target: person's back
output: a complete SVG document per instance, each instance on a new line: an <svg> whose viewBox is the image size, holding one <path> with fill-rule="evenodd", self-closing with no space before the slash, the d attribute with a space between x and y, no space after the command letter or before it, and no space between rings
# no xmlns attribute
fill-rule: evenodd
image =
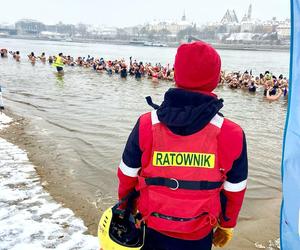
<svg viewBox="0 0 300 250"><path fill-rule="evenodd" d="M218 111L223 107L223 102L210 92L218 85L221 61L214 49L202 42L180 45L175 60L175 81L178 88L167 90L163 103L159 106L153 105L151 101L147 102L157 109L140 116L127 142L118 171L119 182L119 199L124 197L132 190L136 188L140 193L136 206L147 226L144 249L212 249L213 228L220 224L214 234L214 245L221 246L229 241L232 233L231 228L235 227L245 192L247 175L247 160L246 141L243 131L238 125L223 117Z"/></svg>

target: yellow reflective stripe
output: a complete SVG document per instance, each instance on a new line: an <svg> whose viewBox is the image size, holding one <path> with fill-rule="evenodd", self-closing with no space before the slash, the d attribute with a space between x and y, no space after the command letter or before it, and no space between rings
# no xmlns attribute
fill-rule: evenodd
<svg viewBox="0 0 300 250"><path fill-rule="evenodd" d="M153 163L152 161L153 166L166 166L187 167L195 167L210 168L214 168L215 166L215 154L202 153L190 152L164 152L154 151L153 158Z"/></svg>

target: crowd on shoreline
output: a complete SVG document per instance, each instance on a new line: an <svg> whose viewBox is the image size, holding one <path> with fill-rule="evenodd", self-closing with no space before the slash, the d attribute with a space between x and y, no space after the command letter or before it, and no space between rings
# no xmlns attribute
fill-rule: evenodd
<svg viewBox="0 0 300 250"><path fill-rule="evenodd" d="M159 63L154 64L139 62L131 57L129 59L129 63L127 66L125 59L113 60L104 60L104 58L95 58L89 55L86 57L79 57L75 58L69 55L64 57L63 52L56 56L46 56L44 52L37 57L33 51L27 57L30 62L34 65L38 61L45 63L47 62L56 67L59 73L63 73L63 66L90 68L101 73L105 72L110 75L115 74L119 74L121 78L127 78L128 75L139 79L146 77L154 82L159 82L159 80L174 81L174 67L170 67L170 65L163 66ZM277 77L267 70L263 75L262 73L258 76L254 76L251 70L243 73L239 72L231 72L225 73L225 71L221 71L220 81L219 86L226 85L230 88L235 89L243 89L253 93L259 89L263 88L263 94L265 98L271 101L276 101L282 96L288 96L288 79L281 74ZM12 52L5 49L1 49L0 52L1 57L7 57L10 53L14 59L19 62L21 58L19 51ZM57 63L59 58L60 64L58 65Z"/></svg>

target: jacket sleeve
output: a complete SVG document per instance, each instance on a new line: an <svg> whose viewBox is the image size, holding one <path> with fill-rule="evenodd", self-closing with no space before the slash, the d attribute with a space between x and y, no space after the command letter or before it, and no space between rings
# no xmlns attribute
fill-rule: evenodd
<svg viewBox="0 0 300 250"><path fill-rule="evenodd" d="M141 167L141 160L142 152L139 145L139 127L140 119L139 119L130 134L125 147L120 164L118 170L118 174L119 184L118 191L119 199L125 197L128 193L134 189L136 185L138 180L137 176L139 171Z"/></svg>
<svg viewBox="0 0 300 250"><path fill-rule="evenodd" d="M248 167L247 150L246 139L243 131L243 140L241 153L239 157L233 162L232 168L228 171L227 175L227 179L224 184L224 187L221 193L221 198L222 214L220 218L220 226L227 228L232 228L236 226L239 213L242 206L243 201L246 189L247 180L248 172Z"/></svg>

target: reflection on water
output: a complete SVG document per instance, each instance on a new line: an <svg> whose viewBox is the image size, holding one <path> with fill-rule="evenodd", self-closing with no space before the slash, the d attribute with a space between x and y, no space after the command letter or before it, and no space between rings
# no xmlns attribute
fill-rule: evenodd
<svg viewBox="0 0 300 250"><path fill-rule="evenodd" d="M62 73L56 72L55 74L57 81L56 82L58 87L59 87L63 88L64 84L64 74Z"/></svg>
<svg viewBox="0 0 300 250"><path fill-rule="evenodd" d="M123 79L116 75L109 76L105 73L97 73L90 69L73 67L66 67L64 76L58 76L53 67L37 62L34 67L23 57L20 63L16 63L12 59L0 60L0 70L1 82L5 87L3 91L4 100L9 107L20 114L31 118L33 125L30 132L36 136L38 143L48 146L57 163L58 168L63 169L74 179L74 185L89 193L92 198L100 196L99 200L108 197L115 197L117 184L115 174L127 137L135 122L141 113L152 110L144 101L145 96L151 95L155 103L160 103L163 99L163 94L168 88L173 87L173 83L163 82L155 84L148 80L137 81L133 78ZM247 196L236 235L238 240L232 245L237 247L231 249L250 249L249 245L254 247L255 242L262 242L267 239L278 239L277 225L279 220L280 182L281 147L286 108L286 100L270 103L263 98L261 89L255 94L250 94L246 91L229 89L225 87L220 87L215 91L224 101L225 106L222 111L225 116L232 119L243 127L247 137L249 157L249 180ZM36 52L43 51L57 53L58 48L66 54L77 55L106 55L112 58L135 56L142 59L147 58L153 62L169 62L174 57L175 49L165 48L145 48L125 46L120 51L120 46L58 43L54 46L48 42L32 42L29 49L19 41L9 43L9 49L16 49L21 50L21 56L31 50ZM257 72L271 71L286 74L288 70L288 53L267 52L231 51L221 51L224 68L235 70L253 69Z"/></svg>

